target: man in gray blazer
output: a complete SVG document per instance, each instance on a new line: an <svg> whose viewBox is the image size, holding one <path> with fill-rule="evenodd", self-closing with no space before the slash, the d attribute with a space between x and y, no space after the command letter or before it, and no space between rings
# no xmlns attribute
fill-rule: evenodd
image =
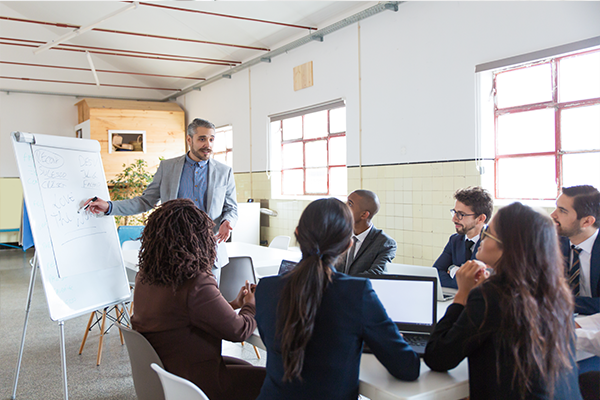
<svg viewBox="0 0 600 400"><path fill-rule="evenodd" d="M342 257L341 266L340 270L348 275L357 276L362 276L372 274L384 274L386 270L386 264L390 262L395 258L396 250L396 241L374 226L371 221L374 215L379 211L380 205L378 197L374 192L366 190L355 190L348 197L347 203L353 215L354 221L354 227L353 244L346 257Z"/></svg>
<svg viewBox="0 0 600 400"><path fill-rule="evenodd" d="M210 158L215 135L215 126L208 121L200 119L194 119L187 129L186 139L189 147L188 153L179 157L161 161L155 176L142 195L131 199L112 202L98 199L89 203L89 210L94 213L104 213L108 215L132 215L141 213L149 210L156 206L159 201L164 202L178 198L189 198L212 218L215 223L215 232L218 242L226 241L237 220L237 207L235 181L230 167ZM218 271L214 271L218 281Z"/></svg>

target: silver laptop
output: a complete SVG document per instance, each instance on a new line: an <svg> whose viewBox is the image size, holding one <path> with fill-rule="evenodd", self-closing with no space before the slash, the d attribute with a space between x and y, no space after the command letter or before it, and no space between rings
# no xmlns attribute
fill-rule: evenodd
<svg viewBox="0 0 600 400"><path fill-rule="evenodd" d="M431 267L401 264L390 263L386 264L387 274L393 274L428 277L435 277L437 280L437 301L447 301L453 299L457 291L456 289L443 287L441 285L437 268Z"/></svg>
<svg viewBox="0 0 600 400"><path fill-rule="evenodd" d="M373 287L385 309L388 315L397 326L404 338L417 354L423 356L426 344L435 327L437 320L437 307L436 303L437 291L436 277L409 276L403 275L374 275L369 278Z"/></svg>

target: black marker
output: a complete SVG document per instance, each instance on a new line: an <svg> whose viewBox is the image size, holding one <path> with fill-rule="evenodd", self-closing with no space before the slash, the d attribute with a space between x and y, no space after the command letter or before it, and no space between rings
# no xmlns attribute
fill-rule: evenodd
<svg viewBox="0 0 600 400"><path fill-rule="evenodd" d="M89 207L91 203L99 199L96 196L92 198L90 202L89 202L85 205L80 208L77 212L79 213L83 210L85 210Z"/></svg>

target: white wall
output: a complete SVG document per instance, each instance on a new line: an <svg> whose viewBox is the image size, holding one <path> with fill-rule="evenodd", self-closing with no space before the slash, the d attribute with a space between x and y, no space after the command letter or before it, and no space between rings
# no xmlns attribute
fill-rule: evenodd
<svg viewBox="0 0 600 400"><path fill-rule="evenodd" d="M0 178L9 177L19 177L18 171L10 137L11 131L20 131L61 136L74 136L74 128L77 123L77 109L75 105L79 100L74 97L64 96L54 96L12 93L8 94L0 91Z"/></svg>
<svg viewBox="0 0 600 400"><path fill-rule="evenodd" d="M251 69L251 105L248 99L248 71L242 72L185 97L182 101L190 116L201 116L218 124L234 120L234 172L246 172L251 168L248 141L250 109L252 118L252 171L264 171L266 167L266 132L268 115L314 104L341 97L347 100L347 121L348 165L359 165L359 112L362 117L362 166L424 161L476 159L476 100L474 67L479 64L581 40L600 35L600 2L408 2L400 5L398 13L387 11L360 22L360 41L362 85L362 110L359 109L359 29L357 23L326 37L323 43L314 42ZM313 60L314 86L297 92L293 91L293 67Z"/></svg>

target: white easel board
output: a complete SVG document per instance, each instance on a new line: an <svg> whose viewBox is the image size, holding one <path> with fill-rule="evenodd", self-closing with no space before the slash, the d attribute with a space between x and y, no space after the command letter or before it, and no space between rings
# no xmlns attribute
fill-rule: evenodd
<svg viewBox="0 0 600 400"><path fill-rule="evenodd" d="M30 222L44 288L51 319L55 321L63 321L99 309L129 300L130 291L113 217L97 216L87 211L77 212L87 199L96 196L105 199L109 198L98 141L19 132L12 132L12 139Z"/></svg>

